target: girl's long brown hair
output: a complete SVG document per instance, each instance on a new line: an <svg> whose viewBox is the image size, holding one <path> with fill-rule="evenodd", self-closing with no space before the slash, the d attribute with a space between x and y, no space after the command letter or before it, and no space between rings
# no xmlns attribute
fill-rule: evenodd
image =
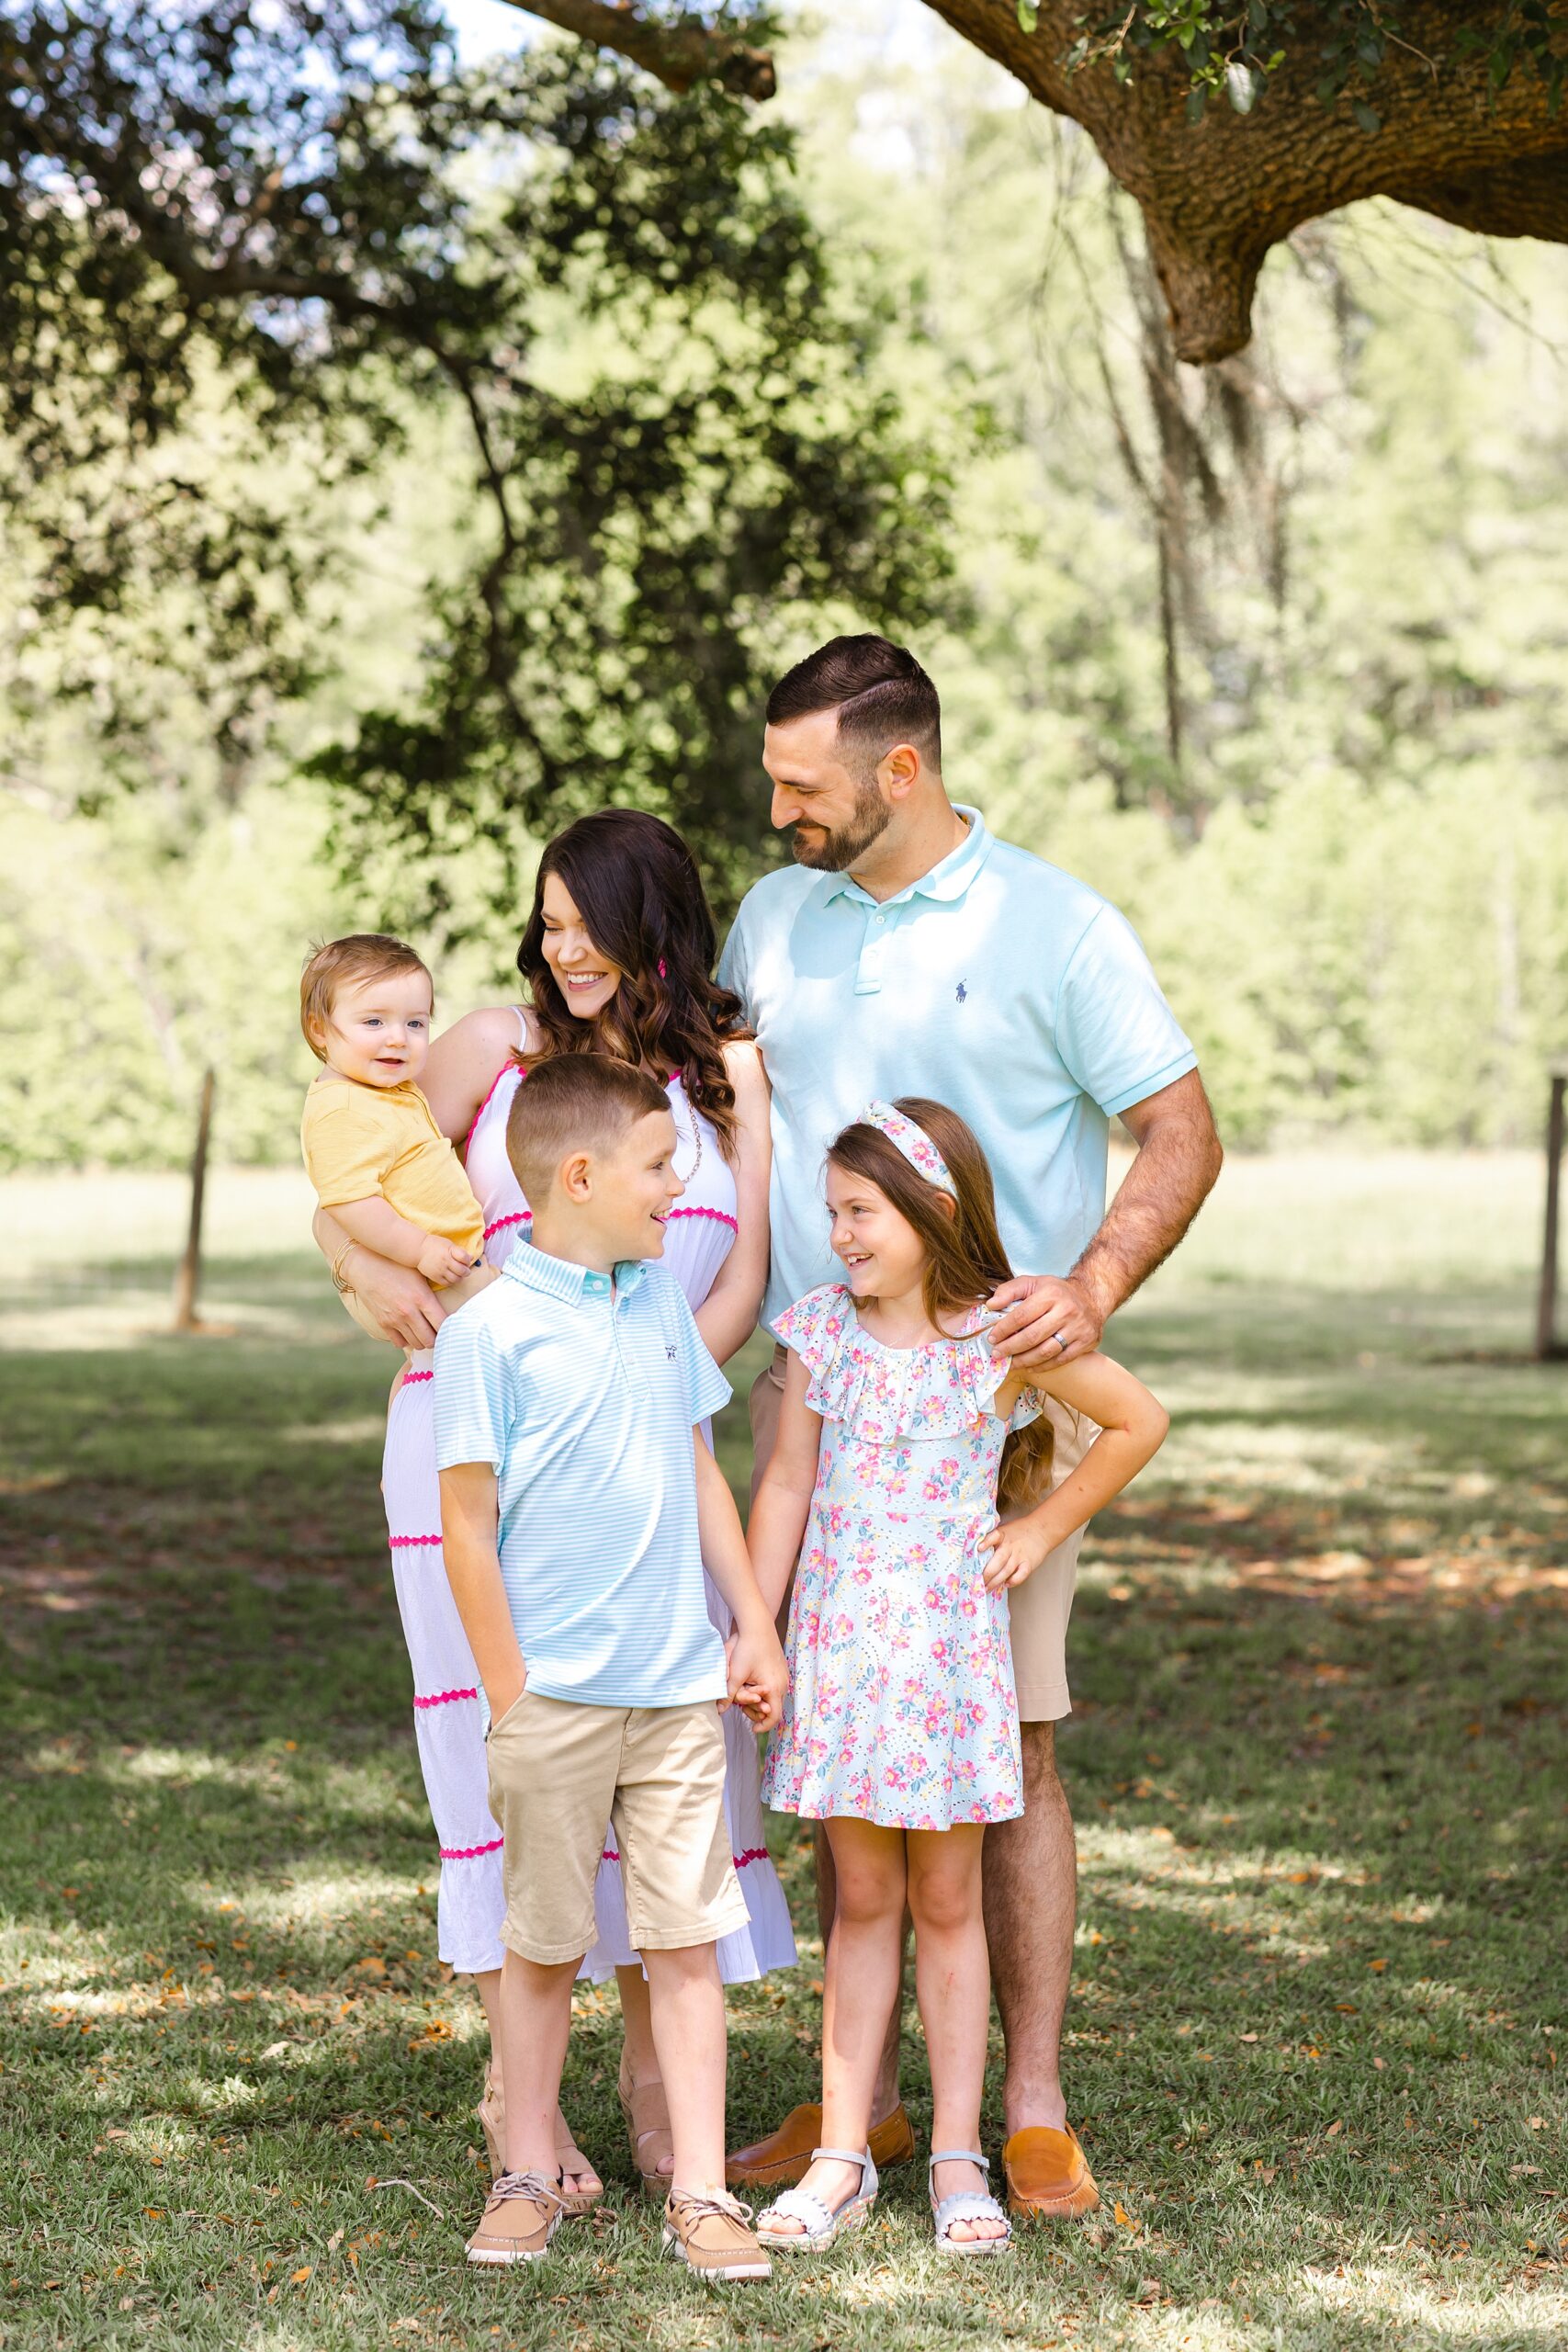
<svg viewBox="0 0 1568 2352"><path fill-rule="evenodd" d="M860 1121L848 1125L831 1144L827 1157L835 1165L874 1184L915 1230L925 1250L924 1305L932 1323L942 1329L942 1317L971 1309L1012 1275L998 1227L992 1175L983 1149L967 1124L948 1106L925 1098L898 1098L893 1107L931 1136L954 1181L956 1202L926 1181L881 1130ZM1027 1508L1041 1497L1048 1483L1054 1447L1053 1424L1043 1409L1035 1420L1008 1437L1001 1459L998 1498L1011 1508Z"/></svg>
<svg viewBox="0 0 1568 2352"><path fill-rule="evenodd" d="M735 1094L724 1064L724 1043L748 1036L739 998L711 978L717 943L715 923L694 855L682 836L664 821L640 810L607 809L579 818L546 846L537 870L534 904L516 957L544 1039L538 1052L515 1057L525 1069L564 1054L601 1053L666 1078L679 1071L690 1103L710 1119L728 1159L735 1153ZM570 1012L544 956L543 889L548 875L556 872L570 894L594 946L624 974L614 998L592 1022Z"/></svg>

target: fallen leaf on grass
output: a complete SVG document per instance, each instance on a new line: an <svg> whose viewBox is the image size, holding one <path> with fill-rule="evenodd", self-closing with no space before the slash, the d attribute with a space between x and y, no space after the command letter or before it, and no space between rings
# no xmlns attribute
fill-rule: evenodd
<svg viewBox="0 0 1568 2352"><path fill-rule="evenodd" d="M1157 2303L1165 2298L1161 2282L1157 2278L1147 2278L1140 2282L1136 2300L1141 2305Z"/></svg>
<svg viewBox="0 0 1568 2352"><path fill-rule="evenodd" d="M1118 2199L1113 2205L1113 2219L1117 2226L1130 2229L1137 2227L1135 2221Z"/></svg>
<svg viewBox="0 0 1568 2352"><path fill-rule="evenodd" d="M329 2238L327 2249L329 2253L334 2252L342 2242L345 2232L340 2228Z"/></svg>
<svg viewBox="0 0 1568 2352"><path fill-rule="evenodd" d="M1327 2129L1325 2137L1331 2138L1339 2133L1342 2128L1342 2120L1336 2120Z"/></svg>
<svg viewBox="0 0 1568 2352"><path fill-rule="evenodd" d="M307 2265L299 2267L290 2274L290 2282L296 2285L300 2285L308 2281L312 2275L313 2266Z"/></svg>

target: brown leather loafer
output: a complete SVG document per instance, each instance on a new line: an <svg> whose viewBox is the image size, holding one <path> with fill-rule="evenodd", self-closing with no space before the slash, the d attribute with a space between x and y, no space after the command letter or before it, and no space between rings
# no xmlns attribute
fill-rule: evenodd
<svg viewBox="0 0 1568 2352"><path fill-rule="evenodd" d="M794 2108L773 2132L760 2143L735 2152L727 2159L726 2177L728 2186L769 2189L797 2184L807 2171L814 2150L821 2142L823 2118L821 2105L810 2104ZM873 2126L869 2142L870 2154L878 2170L914 2159L915 2148L912 2128L901 2102L881 2121Z"/></svg>
<svg viewBox="0 0 1568 2352"><path fill-rule="evenodd" d="M1015 2216L1041 2219L1072 2218L1093 2211L1099 2204L1099 2192L1076 2134L1069 2125L1060 2131L1044 2127L1030 2127L1014 2133L1004 2144L1003 2160L1009 2211Z"/></svg>

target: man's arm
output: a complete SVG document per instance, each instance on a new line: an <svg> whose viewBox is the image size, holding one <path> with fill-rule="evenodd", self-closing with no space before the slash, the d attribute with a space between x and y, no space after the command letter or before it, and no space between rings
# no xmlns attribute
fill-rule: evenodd
<svg viewBox="0 0 1568 2352"><path fill-rule="evenodd" d="M1218 1176L1224 1155L1201 1079L1195 1069L1120 1114L1138 1146L1135 1157L1099 1229L1066 1279L1022 1275L998 1288L990 1304L1007 1309L991 1331L992 1346L1025 1370L1045 1370L1097 1349L1105 1321L1177 1248Z"/></svg>
<svg viewBox="0 0 1568 2352"><path fill-rule="evenodd" d="M447 1578L495 1721L511 1707L525 1688L525 1670L505 1596L498 1556L498 1505L496 1475L490 1462L464 1464L440 1471L442 1537Z"/></svg>

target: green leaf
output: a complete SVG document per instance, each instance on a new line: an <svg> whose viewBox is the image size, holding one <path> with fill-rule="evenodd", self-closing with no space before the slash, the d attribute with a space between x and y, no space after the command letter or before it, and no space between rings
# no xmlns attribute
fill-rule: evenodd
<svg viewBox="0 0 1568 2352"><path fill-rule="evenodd" d="M1025 35L1032 35L1038 28L1039 9L1036 0L1017 0L1017 17L1021 28Z"/></svg>
<svg viewBox="0 0 1568 2352"><path fill-rule="evenodd" d="M1352 102L1351 112L1358 125L1368 137L1375 134L1381 130L1381 119L1371 107L1363 100L1358 98Z"/></svg>
<svg viewBox="0 0 1568 2352"><path fill-rule="evenodd" d="M1206 109L1208 92L1206 86L1200 85L1190 89L1186 102L1185 119L1189 126L1197 125L1202 119Z"/></svg>

